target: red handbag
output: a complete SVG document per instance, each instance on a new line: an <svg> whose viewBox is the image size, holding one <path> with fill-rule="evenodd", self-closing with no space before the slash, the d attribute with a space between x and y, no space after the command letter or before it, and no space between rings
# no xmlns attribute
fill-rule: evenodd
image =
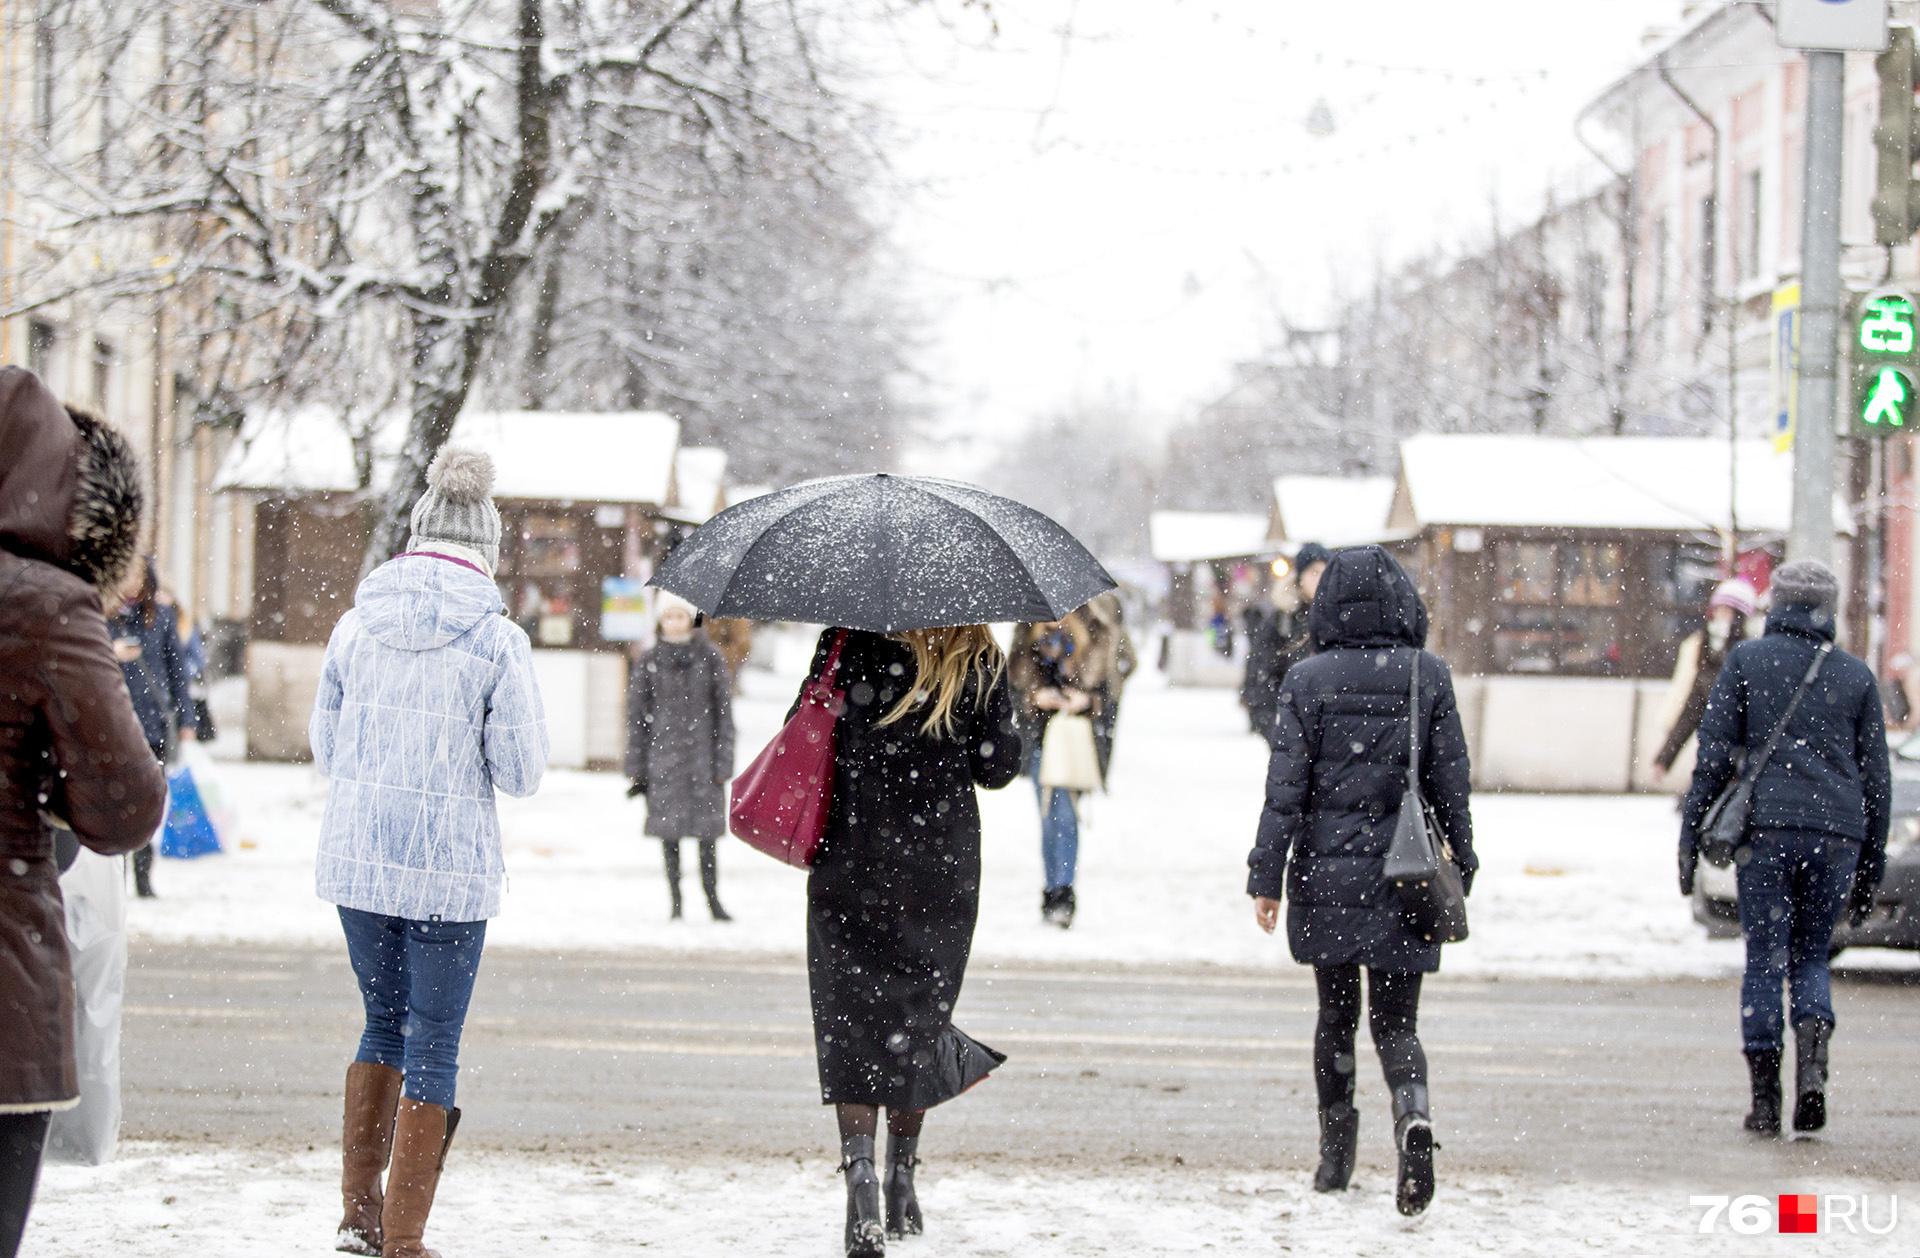
<svg viewBox="0 0 1920 1258"><path fill-rule="evenodd" d="M732 833L749 845L792 866L811 868L825 834L831 804L838 716L844 709L844 693L834 686L847 631L840 630L833 641L820 676L806 683L797 712L732 784L728 822Z"/></svg>

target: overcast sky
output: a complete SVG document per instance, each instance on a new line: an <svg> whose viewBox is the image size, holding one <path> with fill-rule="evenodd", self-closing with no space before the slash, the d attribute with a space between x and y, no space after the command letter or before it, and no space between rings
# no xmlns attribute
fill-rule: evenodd
<svg viewBox="0 0 1920 1258"><path fill-rule="evenodd" d="M941 456L979 457L979 443L1079 398L1133 396L1162 421L1180 418L1224 386L1233 363L1257 352L1276 326L1276 310L1301 323L1321 317L1338 276L1365 277L1372 259L1484 238L1498 206L1510 222L1537 206L1548 185L1572 185L1587 166L1571 129L1578 109L1636 60L1645 28L1679 20L1680 0L994 0L1002 32L918 30L893 49L878 93L911 139L894 148L899 197L895 233L917 299L931 315L931 401L950 440L974 440ZM1322 102L1325 135L1308 125Z"/></svg>

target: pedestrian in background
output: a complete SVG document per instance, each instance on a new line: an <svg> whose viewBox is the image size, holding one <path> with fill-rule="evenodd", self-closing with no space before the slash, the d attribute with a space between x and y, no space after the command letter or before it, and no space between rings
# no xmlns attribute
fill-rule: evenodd
<svg viewBox="0 0 1920 1258"><path fill-rule="evenodd" d="M838 719L828 825L808 885L808 967L822 1102L836 1107L847 1192L845 1243L849 1258L871 1258L884 1252L875 1145L880 1110L886 1110L889 1135L884 1231L895 1236L920 1234L924 1227L914 1179L925 1112L967 1091L1005 1059L953 1026L977 920L980 877L980 820L975 788L1001 789L1019 775L1020 755L1003 658L985 625L909 631L891 636L847 630L836 677L846 705ZM821 677L838 629L822 635L809 676Z"/></svg>
<svg viewBox="0 0 1920 1258"><path fill-rule="evenodd" d="M162 596L157 566L152 556L138 562L121 585L121 603L109 623L113 646L150 750L159 763L171 765L179 744L197 738L197 721L193 702L191 673L175 604ZM151 876L154 854L152 842L136 850L133 859L136 893L142 899L155 897Z"/></svg>
<svg viewBox="0 0 1920 1258"><path fill-rule="evenodd" d="M714 922L731 922L718 897L717 845L726 830L726 786L733 773L735 732L731 709L731 678L724 657L697 622L697 610L683 600L664 592L659 603L656 645L641 656L632 671L628 695L626 772L630 780L628 797L647 796L646 834L661 840L673 920L682 919L681 845L684 838L697 841L703 891Z"/></svg>
<svg viewBox="0 0 1920 1258"><path fill-rule="evenodd" d="M1435 1191L1427 1060L1416 1029L1422 976L1438 969L1442 947L1413 931L1383 870L1408 782L1412 722L1419 724L1419 784L1469 891L1477 864L1472 845L1468 751L1448 668L1424 649L1429 618L1411 580L1384 548L1370 546L1337 552L1324 573L1309 616L1314 654L1288 671L1279 693L1264 811L1248 864L1257 925L1272 933L1285 895L1289 946L1296 961L1314 968L1319 1007L1313 1054L1321 1133L1317 1191L1344 1191L1350 1181L1358 1141L1354 1049L1361 1004L1361 970L1366 971L1370 1032L1390 1090L1398 1156L1396 1206L1407 1216L1423 1212ZM1420 662L1418 696L1411 694L1416 657Z"/></svg>
<svg viewBox="0 0 1920 1258"><path fill-rule="evenodd" d="M0 1258L16 1255L30 1210L51 1114L78 1104L80 1094L75 1059L75 998L55 853L57 829L99 854L121 855L148 843L164 818L167 786L109 641L101 594L113 598L137 547L143 501L139 463L120 435L95 418L63 407L35 376L16 367L0 367L0 679L0 902L0 1128Z"/></svg>
<svg viewBox="0 0 1920 1258"><path fill-rule="evenodd" d="M1271 742L1281 683L1288 669L1312 653L1309 612L1318 586L1332 553L1317 542L1302 542L1293 558L1289 575L1271 588L1268 604L1257 618L1250 616L1248 626L1248 658L1241 691L1242 705L1246 708L1252 730Z"/></svg>
<svg viewBox="0 0 1920 1258"><path fill-rule="evenodd" d="M1079 796L1098 785L1098 741L1089 735L1092 779L1071 787L1044 781L1045 746L1059 715L1096 719L1114 659L1113 641L1097 642L1085 619L1077 613L1057 622L1021 624L1014 631L1009 668L1026 755L1026 769L1034 784L1040 816L1044 884L1041 910L1043 920L1064 929L1070 928L1077 911L1076 881L1080 832Z"/></svg>
<svg viewBox="0 0 1920 1258"><path fill-rule="evenodd" d="M1668 695L1669 729L1653 761L1662 775L1669 773L1686 745L1693 739L1704 716L1712 689L1733 649L1750 638L1757 625L1758 595L1745 580L1733 579L1721 582L1710 596L1703 627L1682 641Z"/></svg>
<svg viewBox="0 0 1920 1258"><path fill-rule="evenodd" d="M1747 949L1741 992L1741 1028L1752 1089L1746 1130L1776 1136L1782 1125L1783 981L1789 987L1796 1046L1795 1130L1812 1131L1824 1127L1830 1041L1836 1021L1831 1001L1829 955L1833 931L1843 910L1864 921L1885 871L1891 792L1889 755L1878 687L1868 666L1834 646L1839 585L1832 571L1817 562L1796 561L1775 573L1765 636L1734 648L1712 689L1699 730L1699 751L1691 789L1686 797L1679 854L1681 894L1692 895L1703 824L1715 800L1772 740L1775 745L1754 782L1745 850L1735 854L1739 912Z"/></svg>
<svg viewBox="0 0 1920 1258"><path fill-rule="evenodd" d="M1100 662L1096 670L1101 679L1091 711L1100 776L1104 784L1110 777L1120 709L1126 685L1139 666L1135 644L1125 625L1123 604L1117 594L1108 593L1094 598L1079 614L1088 630L1088 651Z"/></svg>
<svg viewBox="0 0 1920 1258"><path fill-rule="evenodd" d="M432 1258L422 1240L444 1161L462 1114L455 1104L458 1049L490 918L498 914L505 875L494 792L526 797L539 788L549 744L527 634L506 617L496 578L501 520L490 498L494 466L484 454L446 449L430 465L427 490L413 510L409 549L366 577L329 641L309 733L316 766L330 780L316 864L316 891L337 908L365 1011L365 1029L346 1077L342 1153L343 1216L336 1242L341 1251L397 1258Z"/></svg>

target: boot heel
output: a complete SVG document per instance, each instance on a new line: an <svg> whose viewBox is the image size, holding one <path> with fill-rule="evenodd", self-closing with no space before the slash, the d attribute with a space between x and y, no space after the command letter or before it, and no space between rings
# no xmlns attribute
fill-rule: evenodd
<svg viewBox="0 0 1920 1258"><path fill-rule="evenodd" d="M920 1163L916 1155L918 1137L893 1137L889 1152L889 1168L885 1184L886 1230L888 1237L896 1239L924 1234L924 1224L914 1179L914 1172Z"/></svg>
<svg viewBox="0 0 1920 1258"><path fill-rule="evenodd" d="M842 1169L846 1180L847 1196L845 1238L845 1258L884 1258L886 1237L881 1211L881 1184L874 1166L874 1142L872 1137L853 1137L844 1140Z"/></svg>

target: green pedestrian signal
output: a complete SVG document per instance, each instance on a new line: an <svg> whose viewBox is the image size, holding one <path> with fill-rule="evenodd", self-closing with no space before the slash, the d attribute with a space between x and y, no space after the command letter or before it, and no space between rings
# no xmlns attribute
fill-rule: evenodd
<svg viewBox="0 0 1920 1258"><path fill-rule="evenodd" d="M1885 437L1920 429L1920 414L1915 411L1920 398L1920 312L1911 293L1889 287L1856 297L1851 316L1854 375L1853 402L1853 430L1860 437Z"/></svg>
<svg viewBox="0 0 1920 1258"><path fill-rule="evenodd" d="M1912 354L1916 345L1914 305L1905 295L1884 294L1870 298L1862 308L1859 332L1859 346L1869 354L1903 357Z"/></svg>
<svg viewBox="0 0 1920 1258"><path fill-rule="evenodd" d="M1914 379L1906 369L1890 366L1881 366L1873 371L1860 412L1860 423L1868 429L1879 432L1898 432L1907 429L1914 392Z"/></svg>

